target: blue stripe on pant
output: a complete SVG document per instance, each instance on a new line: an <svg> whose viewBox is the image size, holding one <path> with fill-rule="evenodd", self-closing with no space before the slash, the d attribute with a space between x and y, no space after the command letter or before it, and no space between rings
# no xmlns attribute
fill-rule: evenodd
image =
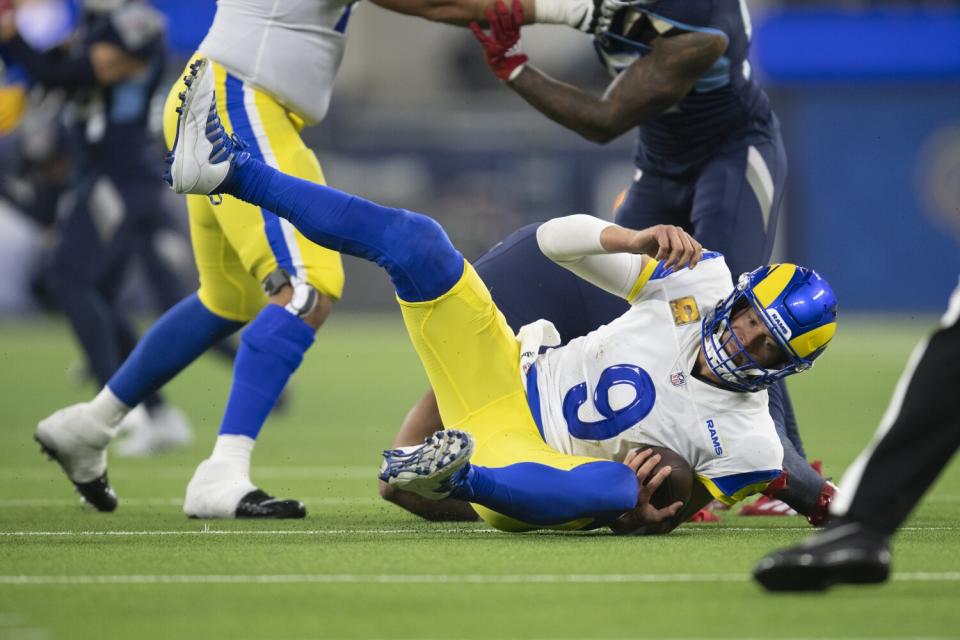
<svg viewBox="0 0 960 640"><path fill-rule="evenodd" d="M265 162L264 155L258 143L247 112L244 93L244 82L234 76L227 74L226 81L226 107L234 132L249 144L247 150L253 158ZM264 225L264 230L270 247L279 266L291 274L303 277L294 266L291 251L284 236L280 219L271 211L261 208Z"/></svg>
<svg viewBox="0 0 960 640"><path fill-rule="evenodd" d="M251 157L245 164L238 165L229 183L224 185L224 192L273 211L290 221L309 240L333 250L366 259L379 265L387 271L400 298L408 303L435 300L447 292L459 281L464 269L464 257L451 243L442 227L429 217L401 209L384 207L333 189L284 174Z"/></svg>

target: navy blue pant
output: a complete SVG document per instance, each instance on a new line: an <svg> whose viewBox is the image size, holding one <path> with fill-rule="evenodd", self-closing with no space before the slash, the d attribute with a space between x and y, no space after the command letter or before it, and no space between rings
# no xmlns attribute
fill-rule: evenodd
<svg viewBox="0 0 960 640"><path fill-rule="evenodd" d="M540 251L536 238L537 223L524 227L510 235L473 263L475 269L490 291L494 301L515 333L524 325L542 318L550 320L556 327L564 344L575 338L586 334L622 315L630 307L626 301L604 291L550 260Z"/></svg>
<svg viewBox="0 0 960 640"><path fill-rule="evenodd" d="M728 147L704 163L696 173L681 177L662 176L640 171L628 190L623 205L616 211L616 223L629 228L640 229L659 224L672 224L683 228L690 233L707 249L724 254L728 267L735 278L768 262L772 251L780 203L783 195L787 167L783 143L776 128L775 135L766 143Z"/></svg>
<svg viewBox="0 0 960 640"><path fill-rule="evenodd" d="M160 288L179 281L156 256L152 241L155 234L169 224L162 206L162 188L157 181L134 177L114 178L101 174L89 176L75 192L75 202L59 228L59 239L48 274L59 304L66 315L85 355L91 371L101 385L105 384L136 344L137 337L127 313L119 306L118 297L135 259L141 258ZM162 290L157 297L164 301L176 293ZM152 395L146 402L152 406L160 400Z"/></svg>

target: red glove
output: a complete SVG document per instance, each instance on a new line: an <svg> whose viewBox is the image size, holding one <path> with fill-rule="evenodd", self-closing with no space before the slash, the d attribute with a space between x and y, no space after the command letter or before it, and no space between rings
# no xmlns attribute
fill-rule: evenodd
<svg viewBox="0 0 960 640"><path fill-rule="evenodd" d="M523 21L523 9L520 0L513 0L510 10L502 0L497 0L493 10L487 9L484 13L489 24L490 35L486 35L475 20L470 24L470 28L484 49L488 64L499 79L505 81L513 80L529 58L522 52L520 42L520 32Z"/></svg>
<svg viewBox="0 0 960 640"><path fill-rule="evenodd" d="M830 517L830 505L836 494L838 488L831 481L826 481L821 491L817 503L811 513L807 514L807 519L810 524L816 527L820 527L825 526Z"/></svg>

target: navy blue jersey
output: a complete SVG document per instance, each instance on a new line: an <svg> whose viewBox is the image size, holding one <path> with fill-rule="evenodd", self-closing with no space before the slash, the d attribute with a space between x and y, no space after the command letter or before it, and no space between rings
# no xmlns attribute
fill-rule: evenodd
<svg viewBox="0 0 960 640"><path fill-rule="evenodd" d="M629 304L624 300L597 287L546 257L541 251L537 242L536 232L540 222L519 229L473 262L475 269L490 291L492 298L515 333L523 326L540 319L547 319L555 325L564 344L613 321L629 309Z"/></svg>
<svg viewBox="0 0 960 640"><path fill-rule="evenodd" d="M106 43L116 46L127 54L146 63L144 70L110 86L93 86L77 93L76 100L79 106L78 132L82 138L85 160L101 168L119 169L124 168L134 169L134 165L145 166L146 160L137 150L154 153L147 143L148 134L147 130L151 101L160 80L165 59L165 23L162 14L144 2L134 0L108 12L87 13L82 24L82 48L87 52L95 43ZM155 163L151 160L148 165L155 168Z"/></svg>
<svg viewBox="0 0 960 640"><path fill-rule="evenodd" d="M766 138L772 116L768 99L753 77L747 57L751 33L750 19L744 0L636 0L618 9L608 30L595 36L595 46L601 59L613 76L651 51L650 42L657 37L670 37L689 32L723 33L729 44L724 54L699 80L689 94L674 106L639 128L636 162L638 168L654 173L677 176L695 171L721 144L732 139L745 139L748 143Z"/></svg>

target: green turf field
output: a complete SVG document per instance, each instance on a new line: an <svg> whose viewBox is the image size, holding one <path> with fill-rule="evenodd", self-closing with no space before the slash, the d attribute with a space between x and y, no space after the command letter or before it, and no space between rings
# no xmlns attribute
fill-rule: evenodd
<svg viewBox="0 0 960 640"><path fill-rule="evenodd" d="M810 529L800 518L742 518L726 513L720 525L687 525L667 537L622 539L603 534L500 534L479 525L427 524L378 502L375 479L379 450L388 445L405 411L424 389L424 378L397 318L338 317L333 319L297 376L290 410L268 423L254 458L254 481L276 495L304 498L310 513L302 522L191 522L180 513L180 498L195 465L210 451L226 394L230 369L209 356L169 386L169 397L191 417L198 438L191 449L148 460L111 459L110 476L122 502L116 514L97 514L81 506L57 467L40 456L30 437L36 421L59 406L86 399L92 389L72 386L67 372L77 356L61 324L5 323L0 334L0 639L225 638L235 639L382 638L899 638L960 636L960 465L950 468L896 542L894 582L882 587L836 589L826 596L767 596L746 578L755 561L769 549L799 541ZM846 321L830 350L812 373L795 378L792 388L809 454L823 459L827 473L839 475L871 435L909 352L931 321Z"/></svg>

